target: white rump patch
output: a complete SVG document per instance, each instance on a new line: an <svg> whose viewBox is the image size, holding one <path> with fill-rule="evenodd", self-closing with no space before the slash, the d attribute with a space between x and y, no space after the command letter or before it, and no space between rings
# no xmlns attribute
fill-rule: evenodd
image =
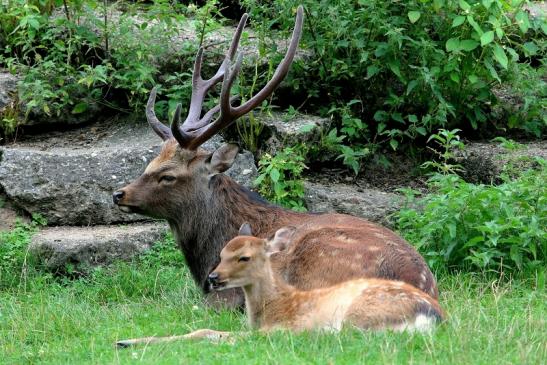
<svg viewBox="0 0 547 365"><path fill-rule="evenodd" d="M399 331L404 331L425 333L429 332L435 327L436 319L433 317L422 314L420 314L415 318L414 322L409 323L409 322L404 323L393 327L394 330Z"/></svg>

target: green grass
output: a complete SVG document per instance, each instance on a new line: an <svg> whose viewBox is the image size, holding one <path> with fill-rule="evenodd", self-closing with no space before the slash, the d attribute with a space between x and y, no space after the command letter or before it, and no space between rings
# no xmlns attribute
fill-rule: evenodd
<svg viewBox="0 0 547 365"><path fill-rule="evenodd" d="M501 283L484 275L443 275L440 279L441 303L450 318L431 335L415 335L407 333L366 333L348 329L339 334L306 333L298 335L280 332L267 335L255 333L232 344L213 344L206 342L184 342L118 349L113 346L116 340L143 336L181 334L200 328L238 331L246 329L245 318L241 313L225 311L219 313L205 308L180 256L175 250L170 238L155 250L133 262L95 271L85 277L71 280L60 278L31 267L22 276L20 269L10 273L20 279L17 285L0 287L0 362L11 364L39 363L44 364L104 364L117 363L176 364L196 363L205 364L326 364L388 363L449 364L541 364L547 357L546 333L547 293L536 288L536 278L506 280Z"/></svg>

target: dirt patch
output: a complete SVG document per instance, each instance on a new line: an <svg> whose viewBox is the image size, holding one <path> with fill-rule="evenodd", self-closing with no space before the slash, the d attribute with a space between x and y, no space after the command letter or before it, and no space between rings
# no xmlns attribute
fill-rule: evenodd
<svg viewBox="0 0 547 365"><path fill-rule="evenodd" d="M14 228L18 220L27 223L31 221L20 212L11 204L6 200L5 196L0 194L0 231L8 231Z"/></svg>
<svg viewBox="0 0 547 365"><path fill-rule="evenodd" d="M415 159L402 155L390 154L387 157L391 164L384 166L377 162L372 161L365 165L363 171L357 176L346 168L341 168L330 166L311 165L307 173L306 179L312 181L323 184L328 186L341 183L353 185L363 189L375 189L387 192L396 192L401 188L411 188L423 192L427 191L427 178L419 168L420 162Z"/></svg>

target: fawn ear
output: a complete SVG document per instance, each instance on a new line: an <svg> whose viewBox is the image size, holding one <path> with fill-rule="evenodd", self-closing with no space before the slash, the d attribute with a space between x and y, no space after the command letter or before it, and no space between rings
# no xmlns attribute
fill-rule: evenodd
<svg viewBox="0 0 547 365"><path fill-rule="evenodd" d="M211 156L208 166L209 171L211 175L215 175L223 172L229 169L233 164L237 155L239 148L236 144L225 144L217 149Z"/></svg>
<svg viewBox="0 0 547 365"><path fill-rule="evenodd" d="M267 241L267 252L270 254L277 252L283 251L289 247L292 239L297 228L293 226L287 226L281 228L277 230L273 238Z"/></svg>
<svg viewBox="0 0 547 365"><path fill-rule="evenodd" d="M243 236L252 236L252 232L250 224L247 222L246 222L242 224L239 230L239 231L238 235Z"/></svg>

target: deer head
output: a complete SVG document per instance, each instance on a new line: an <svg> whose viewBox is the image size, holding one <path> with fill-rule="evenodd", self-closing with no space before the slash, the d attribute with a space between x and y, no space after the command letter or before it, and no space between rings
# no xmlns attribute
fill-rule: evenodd
<svg viewBox="0 0 547 365"><path fill-rule="evenodd" d="M278 229L273 237L267 240L253 237L248 223L244 223L239 230L239 235L226 244L220 254L221 260L219 264L208 277L209 282L212 288L216 290L220 290L250 285L259 281L258 279L266 276L270 276L271 268L268 256L286 249L290 245L291 239L296 229L295 227L289 226Z"/></svg>
<svg viewBox="0 0 547 365"><path fill-rule="evenodd" d="M148 166L142 176L132 183L113 193L113 201L125 212L135 212L154 217L168 219L202 211L203 204L211 200L212 179L229 168L233 163L238 150L236 145L224 145L212 153L200 148L203 143L263 102L277 87L286 76L294 57L302 31L303 10L301 6L297 10L296 21L291 40L285 55L272 77L260 91L239 106L233 106L234 98L230 98L230 90L240 70L243 61L241 53L236 59L236 53L243 30L247 20L247 14L243 15L233 37L230 48L216 73L212 78L205 80L200 76L203 59L203 47L197 53L192 78L192 92L188 115L185 121L180 125L181 104L177 106L170 129L156 118L154 110L157 88L152 89L146 108L146 115L149 123L153 129L164 141L161 153ZM221 81L220 104L202 114L202 108L205 97Z"/></svg>

